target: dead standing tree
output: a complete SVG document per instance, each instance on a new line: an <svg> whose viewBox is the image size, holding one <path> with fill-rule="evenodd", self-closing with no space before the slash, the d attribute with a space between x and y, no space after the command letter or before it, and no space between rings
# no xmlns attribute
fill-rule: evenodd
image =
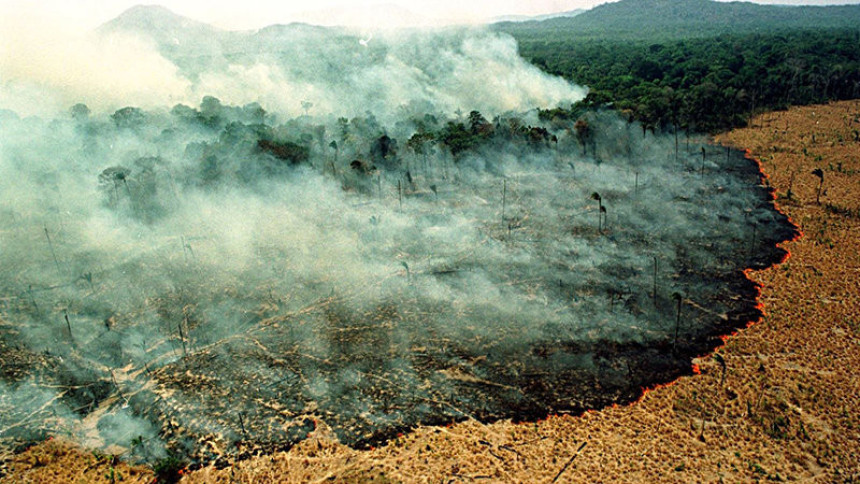
<svg viewBox="0 0 860 484"><path fill-rule="evenodd" d="M816 198L816 204L820 204L820 196L822 191L824 174L820 168L817 168L811 172L813 175L819 178L819 184L817 189Z"/></svg>
<svg viewBox="0 0 860 484"><path fill-rule="evenodd" d="M130 175L130 171L126 168L119 166L115 166L107 168L101 172L98 178L100 185L106 190L110 192L112 188L113 197L108 196L112 201L111 205L115 208L117 207L119 202L118 187L120 183L124 184L129 199L129 203L133 202L127 180Z"/></svg>
<svg viewBox="0 0 860 484"><path fill-rule="evenodd" d="M598 192L593 192L590 198L594 200L598 201L598 232L602 234L604 215L606 214L606 210L602 203L602 198Z"/></svg>
<svg viewBox="0 0 860 484"><path fill-rule="evenodd" d="M678 336L679 338L679 332L681 317L681 309L682 305L683 297L680 293L676 292L671 296L677 301L677 310L675 330L672 348L674 353L676 351Z"/></svg>
<svg viewBox="0 0 860 484"><path fill-rule="evenodd" d="M577 140L582 148L583 156L587 156L587 151L588 144L593 142L593 130L587 121L583 119L578 119L574 125L574 130Z"/></svg>

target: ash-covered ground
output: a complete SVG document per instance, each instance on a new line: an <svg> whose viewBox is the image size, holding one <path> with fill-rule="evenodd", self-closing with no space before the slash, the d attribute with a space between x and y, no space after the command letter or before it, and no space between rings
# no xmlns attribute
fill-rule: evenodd
<svg viewBox="0 0 860 484"><path fill-rule="evenodd" d="M158 51L194 89L215 89L225 100L208 95L198 104L94 111L80 103L63 113L34 117L3 111L0 174L0 351L0 440L6 443L32 441L51 434L68 434L86 445L122 447L134 458L155 461L171 451L199 462L286 447L303 438L322 419L348 445L368 446L413 426L465 419L529 419L632 401L646 388L690 371L691 358L716 347L722 336L758 317L756 288L742 275L743 268L768 266L783 257L776 244L795 234L785 217L775 211L755 163L736 152L679 136L656 135L607 112L573 103L583 91L526 65L503 37L469 32L410 35L436 53L419 56L390 37L377 50L349 47L336 64L293 69L290 54L306 31L286 44L284 28L243 37L257 57L218 52L226 67L170 45ZM284 96L299 113L252 103L231 106L227 81L214 82L211 68L233 81L300 85L308 98ZM499 80L499 73L547 88L538 94L511 81L472 96L484 78ZM346 65L351 76L343 86L331 70ZM527 109L542 100L562 108ZM476 71L467 76L447 76L467 67ZM355 112L364 99L374 110ZM394 82L404 72L411 76L405 85ZM319 63L335 54L317 53Z"/></svg>

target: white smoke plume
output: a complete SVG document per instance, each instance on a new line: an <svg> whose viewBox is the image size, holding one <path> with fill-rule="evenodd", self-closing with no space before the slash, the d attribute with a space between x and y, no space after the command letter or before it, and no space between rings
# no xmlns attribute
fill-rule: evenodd
<svg viewBox="0 0 860 484"><path fill-rule="evenodd" d="M81 101L94 110L110 112L126 105L151 108L178 103L195 104L208 94L234 106L257 102L286 115L303 114L308 103L311 112L351 117L370 111L381 115L411 108L426 109L428 105L444 113L466 108L492 113L569 104L583 98L586 91L559 78L547 76L518 56L515 40L507 36L479 29L453 28L442 30L387 30L367 37L367 33L297 24L272 26L256 31L224 31L180 17L160 7L137 7L88 34L74 34L61 29L47 31L27 25L8 25L0 65L3 87L0 105L23 114L45 114Z"/></svg>

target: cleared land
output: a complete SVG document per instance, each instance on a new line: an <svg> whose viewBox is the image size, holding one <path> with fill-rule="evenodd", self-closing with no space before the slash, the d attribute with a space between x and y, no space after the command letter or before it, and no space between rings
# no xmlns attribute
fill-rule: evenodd
<svg viewBox="0 0 860 484"><path fill-rule="evenodd" d="M699 375L681 378L675 384L650 391L637 404L522 424L503 421L488 426L472 421L446 427L422 427L372 451L356 451L337 443L322 424L306 440L288 452L242 461L227 469L204 468L183 476L183 482L472 482L742 482L759 481L854 482L860 480L860 378L856 373L860 360L860 132L860 100L766 114L755 119L753 127L718 136L717 141L746 148L759 161L778 197L777 204L800 228L805 235L783 246L792 254L784 264L748 275L762 286L761 301L767 314L760 322L729 339L717 358L709 356L698 359ZM120 473L125 482L147 481L152 474L54 440L2 458L3 482L109 482ZM820 168L822 179L812 173Z"/></svg>

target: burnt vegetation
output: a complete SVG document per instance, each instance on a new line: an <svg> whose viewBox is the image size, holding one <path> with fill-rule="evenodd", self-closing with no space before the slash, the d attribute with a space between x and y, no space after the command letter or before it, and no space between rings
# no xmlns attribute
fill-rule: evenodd
<svg viewBox="0 0 860 484"><path fill-rule="evenodd" d="M738 152L708 145L696 132L732 125L751 99L733 91L726 95L744 102L727 109L724 94L692 99L698 80L681 91L652 76L631 101L599 86L583 101L542 109L510 109L457 111L422 99L379 114L318 114L320 101L292 100L303 114L292 116L253 103L237 106L208 95L197 105L148 110L130 106L99 116L80 103L55 120L10 117L1 129L28 135L8 138L15 183L0 180L6 194L25 186L28 196L0 214L6 251L2 253L0 441L22 443L88 424L103 444L129 447L132 457L158 463L165 476L175 477L179 466L231 459L289 447L325 421L345 444L371 446L413 426L465 420L534 419L553 413L573 413L638 398L645 388L691 372L691 358L722 344L721 336L759 317L756 288L741 271L769 266L785 254L775 244L794 236L794 228L775 210L755 164ZM366 45L351 40L343 57L378 67L382 59L396 57L395 45ZM317 41L323 30L301 31L311 39L276 43L279 49L335 44ZM472 40L515 55L513 44L492 36ZM537 69L515 65L511 68L556 88ZM196 61L167 49L185 71ZM702 112L708 102L732 114ZM553 72L552 58L534 62ZM641 75L665 71L648 65ZM537 47L522 41L523 53ZM663 47L645 49L657 57Z"/></svg>
<svg viewBox="0 0 860 484"><path fill-rule="evenodd" d="M64 228L37 212L8 218L19 228L7 233L14 247L28 248L35 223L47 252L36 260L3 262L15 275L4 284L2 343L13 350L2 364L6 394L2 438L23 442L89 418L97 419L105 442L132 447L136 458L163 463L178 456L197 463L286 448L305 437L322 418L346 444L369 446L414 425L467 419L538 418L552 412L574 412L638 398L643 388L690 372L689 358L720 343L719 336L756 318L755 288L740 272L745 267L764 267L783 256L776 243L794 234L784 218L775 213L754 165L738 153L698 144L678 154L671 139L643 137L636 123L580 106L489 118L473 109L464 121L438 114L414 115L395 126L385 126L373 117L280 119L256 106L232 107L208 96L198 108L177 105L167 115L123 108L106 121L77 107L67 123L105 140L134 133L132 147L152 145L160 155L141 156L137 147L117 158L109 146L84 143L75 167L100 197L74 202L120 241L91 241L83 218L64 221ZM273 229L218 228L248 220ZM115 121L135 112L135 128ZM711 160L707 175L701 171L702 152ZM234 238L253 235L246 250ZM319 231L321 239L305 239L303 233ZM706 196L718 210L700 206Z"/></svg>

